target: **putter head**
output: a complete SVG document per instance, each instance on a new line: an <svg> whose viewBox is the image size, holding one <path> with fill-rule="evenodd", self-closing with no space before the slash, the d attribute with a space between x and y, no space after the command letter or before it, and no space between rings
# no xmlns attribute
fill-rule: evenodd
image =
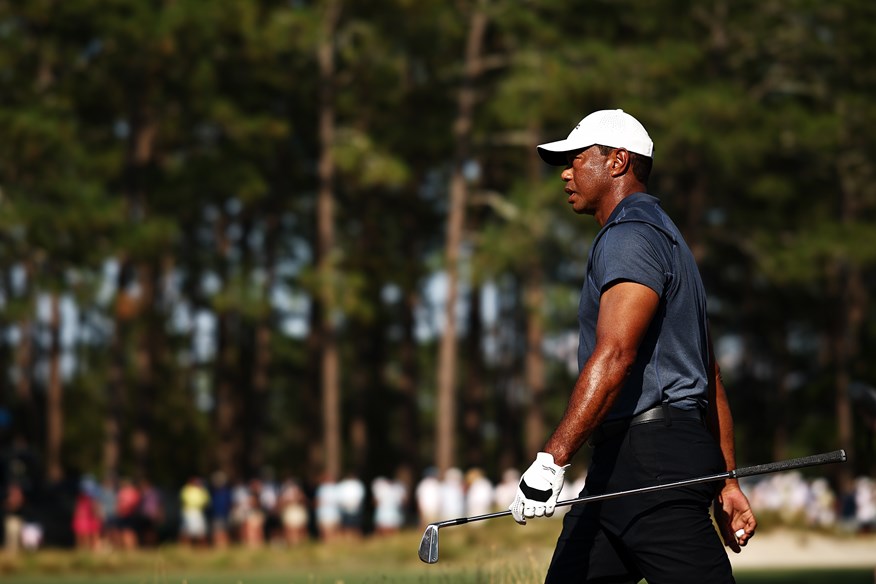
<svg viewBox="0 0 876 584"><path fill-rule="evenodd" d="M418 555L420 560L429 564L435 564L438 560L438 549L439 542L438 537L439 527L433 523L427 526L419 546Z"/></svg>

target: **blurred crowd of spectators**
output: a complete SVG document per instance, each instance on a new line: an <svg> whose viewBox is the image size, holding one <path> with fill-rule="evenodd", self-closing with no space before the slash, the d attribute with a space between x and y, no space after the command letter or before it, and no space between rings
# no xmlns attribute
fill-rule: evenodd
<svg viewBox="0 0 876 584"><path fill-rule="evenodd" d="M752 506L758 514L768 520L775 516L781 524L799 525L851 533L876 531L876 481L866 476L859 476L846 491L838 495L824 477L807 481L800 472L786 472L771 475L743 484L744 490L748 493Z"/></svg>
<svg viewBox="0 0 876 584"><path fill-rule="evenodd" d="M324 478L311 484L290 478L277 482L268 470L259 478L233 483L220 471L208 477L193 476L177 490L160 489L146 480L133 481L128 479L98 481L88 476L82 478L72 490L61 486L37 497L29 496L27 488L17 483L8 484L4 494L2 542L7 551L34 550L46 545L66 545L88 550L133 549L174 541L194 547L225 547L232 544L255 548L270 545L292 546L307 540L330 540L392 533L414 522L416 510L411 507L408 486L398 479L379 477L367 484L352 474L334 482Z"/></svg>
<svg viewBox="0 0 876 584"><path fill-rule="evenodd" d="M7 487L4 499L3 543L6 551L31 550L65 541L84 550L136 549L174 540L188 546L224 548L232 544L256 549L263 546L293 546L309 540L326 541L392 534L401 529L451 518L479 515L505 509L514 498L520 473L510 468L494 484L481 469L450 469L441 476L431 468L417 481L380 476L367 483L352 474L335 481L325 478L308 485L292 478L275 482L268 471L259 478L234 484L219 471L206 479L195 475L176 491L160 490L147 480L133 481L127 479L98 481L86 476L79 481L66 504L55 497L29 502L25 489L14 483ZM876 531L876 481L860 476L849 491L838 497L825 479L806 480L800 473L787 471L744 483L756 511L790 524L802 524L854 533ZM585 483L583 476L567 478L560 500L576 497ZM65 540L56 536L60 528L70 536ZM55 531L55 537L45 538L47 528ZM560 517L568 508L559 508L555 516Z"/></svg>

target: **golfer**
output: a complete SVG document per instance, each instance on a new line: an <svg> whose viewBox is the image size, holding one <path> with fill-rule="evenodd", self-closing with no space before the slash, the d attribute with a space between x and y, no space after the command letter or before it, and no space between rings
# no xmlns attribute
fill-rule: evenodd
<svg viewBox="0 0 876 584"><path fill-rule="evenodd" d="M640 122L621 110L603 110L587 115L564 140L537 146L540 155L547 164L566 167L561 174L570 207L578 214L593 215L601 228L592 244L579 304L579 375L562 419L533 464L523 474L510 512L521 525L530 517L552 515L569 460L586 441L592 446L592 458L582 496L627 490L736 469L732 417L711 344L704 289L694 258L678 229L646 188L652 164L653 142ZM649 584L734 583L730 563L710 518L711 504L723 542L737 553L755 533L756 521L747 499L734 479L574 506L565 516L546 582L634 583L646 578Z"/></svg>

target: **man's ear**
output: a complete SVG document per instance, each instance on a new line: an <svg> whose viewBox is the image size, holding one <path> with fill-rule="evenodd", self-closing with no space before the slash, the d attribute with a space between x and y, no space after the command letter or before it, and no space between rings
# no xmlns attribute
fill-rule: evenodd
<svg viewBox="0 0 876 584"><path fill-rule="evenodd" d="M630 167L631 160L630 159L630 154L625 148L619 148L612 151L610 158L611 162L610 167L610 173L612 177L616 177L624 175Z"/></svg>

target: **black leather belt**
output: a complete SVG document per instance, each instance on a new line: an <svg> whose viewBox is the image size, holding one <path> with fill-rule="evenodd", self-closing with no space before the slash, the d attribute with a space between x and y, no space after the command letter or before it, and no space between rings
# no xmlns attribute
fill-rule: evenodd
<svg viewBox="0 0 876 584"><path fill-rule="evenodd" d="M668 406L658 405L639 414L633 417L629 421L629 426L658 421L665 421L667 412L670 420L687 420L702 421L702 412L697 408L687 410Z"/></svg>
<svg viewBox="0 0 876 584"><path fill-rule="evenodd" d="M624 433L629 427L652 422L664 422L668 427L674 421L690 421L703 422L703 416L700 409L696 408L688 410L661 404L644 411L637 415L629 418L604 422L592 434L588 442L592 447L610 438Z"/></svg>

